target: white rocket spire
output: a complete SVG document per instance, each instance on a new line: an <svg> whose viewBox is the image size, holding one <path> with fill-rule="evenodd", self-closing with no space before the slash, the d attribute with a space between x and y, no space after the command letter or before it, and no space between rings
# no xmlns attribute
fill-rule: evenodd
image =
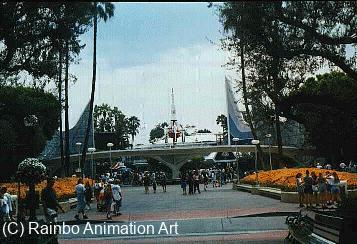
<svg viewBox="0 0 357 244"><path fill-rule="evenodd" d="M171 102L171 121L175 122L176 120L176 111L174 101L174 92L172 87Z"/></svg>

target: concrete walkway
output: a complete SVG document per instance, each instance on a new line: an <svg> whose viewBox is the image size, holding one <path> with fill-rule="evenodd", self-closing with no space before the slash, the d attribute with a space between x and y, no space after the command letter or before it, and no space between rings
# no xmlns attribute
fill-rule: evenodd
<svg viewBox="0 0 357 244"><path fill-rule="evenodd" d="M91 223L101 225L127 225L132 222L141 225L152 225L158 230L162 222L169 224L177 223L179 235L140 235L94 234L60 235L60 239L65 243L83 242L103 240L107 243L124 243L164 243L173 241L184 242L194 242L207 241L211 243L230 242L234 243L238 241L253 243L263 240L270 240L277 243L283 243L287 230L285 223L285 215L296 212L300 210L296 204L283 203L278 200L245 192L240 192L232 189L232 183L219 188L214 188L210 185L208 190L194 195L182 195L180 187L176 185L168 186L165 194L160 187L155 195L150 188L150 194L145 194L143 187L123 187L123 203L121 209L122 215L107 221L105 212L97 212L93 202L92 209L87 214ZM59 221L70 224L79 226L81 234L87 221L74 222L75 208L67 213L59 215Z"/></svg>

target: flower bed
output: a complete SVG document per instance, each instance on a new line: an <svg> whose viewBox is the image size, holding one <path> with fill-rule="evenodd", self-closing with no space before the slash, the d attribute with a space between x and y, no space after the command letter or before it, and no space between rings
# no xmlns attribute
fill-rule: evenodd
<svg viewBox="0 0 357 244"><path fill-rule="evenodd" d="M260 171L258 175L260 185L263 186L274 187L279 188L284 191L296 191L296 177L295 179L296 174L300 172L305 176L305 171L309 169L310 173L313 171L318 175L321 172L325 177L326 171L333 172L333 170L329 170L313 168L291 168L287 169L283 169L268 171ZM336 171L336 172L341 180L347 180L348 189L353 189L357 188L357 173L340 172ZM241 179L241 183L250 184L255 184L255 174L251 174Z"/></svg>
<svg viewBox="0 0 357 244"><path fill-rule="evenodd" d="M56 179L54 186L55 192L56 190L57 198L60 200L69 199L67 198L75 197L75 185L77 184L78 178L76 177L69 177L67 178L60 178ZM0 185L2 188L3 186L7 187L9 193L16 195L18 194L18 187L17 183L4 183ZM24 185L26 184L21 184L20 187L20 198L24 199L26 194L26 191L28 191L28 186ZM46 181L42 181L42 182L36 185L36 191L42 192L41 191L46 185ZM91 181L91 179L85 178L84 183L87 181Z"/></svg>

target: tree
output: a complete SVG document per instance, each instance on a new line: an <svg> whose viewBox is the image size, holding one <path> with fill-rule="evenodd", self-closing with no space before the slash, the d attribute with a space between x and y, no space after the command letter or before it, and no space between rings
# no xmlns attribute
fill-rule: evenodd
<svg viewBox="0 0 357 244"><path fill-rule="evenodd" d="M357 80L357 73L355 60L355 56L349 57L346 53L347 47L356 50L356 45L357 37L356 32L357 22L356 17L357 7L355 3L350 1L338 2L328 1L324 2L320 1L313 2L303 1L279 1L275 2L239 2L235 3L229 2L224 4L220 9L221 16L226 16L225 21L227 27L229 26L239 32L239 36L244 35L249 42L255 43L253 47L260 47L273 50L278 50L277 54L279 58L288 60L303 59L307 67L312 71L317 69L327 61L339 67L349 76ZM281 40L277 44L275 40Z"/></svg>
<svg viewBox="0 0 357 244"><path fill-rule="evenodd" d="M332 162L336 164L342 162L339 160L355 160L357 156L355 148L357 147L357 98L355 94L357 94L357 86L354 80L342 73L336 72L332 72L307 79L306 83L298 90L283 99L279 105L283 115L297 121L305 126L310 140L318 152Z"/></svg>
<svg viewBox="0 0 357 244"><path fill-rule="evenodd" d="M130 116L132 117L128 118L128 131L132 138L132 147L134 144L134 138L137 134L139 131L138 129L140 125L140 120L135 116Z"/></svg>
<svg viewBox="0 0 357 244"><path fill-rule="evenodd" d="M34 89L26 87L20 87L0 86L0 132L1 136L0 143L0 162L2 170L2 177L7 178L15 174L17 164L25 158L38 156L45 146L46 140L50 139L58 127L58 115L60 111L60 107L57 98L52 94L44 92L39 89ZM30 126L26 126L24 119L32 118L36 118Z"/></svg>
<svg viewBox="0 0 357 244"><path fill-rule="evenodd" d="M50 82L58 73L58 60L59 50L64 47L64 39L70 41L71 53L78 54L83 47L80 43L78 37L87 31L89 26L89 3L64 3L42 2L31 3L23 2L4 2L0 4L0 42L3 44L0 48L0 78L16 77L21 71L25 71L32 77L35 83L38 79L45 78L44 82ZM8 79L2 79L1 82L8 82ZM14 78L12 82L16 83L18 79Z"/></svg>
<svg viewBox="0 0 357 244"><path fill-rule="evenodd" d="M82 155L81 161L83 166L86 159L86 155L88 144L89 134L92 121L92 116L94 104L95 87L96 77L96 55L97 33L97 28L98 16L100 20L102 18L105 22L114 15L114 5L111 3L104 2L100 3L95 2L94 4L93 2L93 23L94 27L93 34L93 63L92 86L91 91L90 106L88 120L83 146Z"/></svg>
<svg viewBox="0 0 357 244"><path fill-rule="evenodd" d="M218 116L216 120L217 125L220 125L222 128L223 132L223 136L226 137L227 137L228 131L227 117L223 114L222 114Z"/></svg>
<svg viewBox="0 0 357 244"><path fill-rule="evenodd" d="M246 116L251 128L253 136L257 137L257 127L263 116L257 116L258 111L270 112L272 114L265 114L265 121L270 121L274 115L275 128L279 154L282 155L282 138L279 117L278 103L283 95L291 90L295 89L302 80L306 72L307 67L303 61L297 58L290 60L280 55L280 49L284 42L285 38L277 23L260 18L260 14L268 13L274 10L274 4L269 4L263 5L256 3L238 2L240 3L227 3L219 9L220 13L221 21L228 36L223 44L223 48L233 53L235 55L228 64L231 66L237 66L241 69L242 89L245 107L247 112ZM249 104L252 108L252 115L249 111ZM247 97L254 94L259 95L254 97ZM265 109L261 109L261 105L264 105ZM260 38L256 37L260 34Z"/></svg>
<svg viewBox="0 0 357 244"><path fill-rule="evenodd" d="M94 129L95 131L106 132L110 132L114 131L114 125L112 113L112 108L107 104L104 104L100 105L96 105L94 109L93 115L94 125Z"/></svg>
<svg viewBox="0 0 357 244"><path fill-rule="evenodd" d="M135 122L131 125L136 125L136 119L140 122L137 117L133 116L128 119L125 114L116 107L111 108L108 104L96 105L94 111L93 115L94 125L94 131L98 133L103 132L111 132L115 134L116 140L118 142L118 146L121 150L129 146L128 133L133 132L130 128L130 121ZM135 132L137 134L137 127Z"/></svg>
<svg viewBox="0 0 357 244"><path fill-rule="evenodd" d="M152 142L157 138L162 138L164 135L164 128L168 127L168 124L165 122L161 123L160 125L160 123L155 126L155 128L153 128L150 132L150 142Z"/></svg>

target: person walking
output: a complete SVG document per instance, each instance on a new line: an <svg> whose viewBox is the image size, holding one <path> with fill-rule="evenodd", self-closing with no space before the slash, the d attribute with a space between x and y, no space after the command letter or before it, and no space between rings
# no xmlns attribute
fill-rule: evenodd
<svg viewBox="0 0 357 244"><path fill-rule="evenodd" d="M0 191L0 196L1 218L0 222L3 223L5 221L10 221L9 212L10 212L9 201L8 197L5 194L4 188L1 188Z"/></svg>
<svg viewBox="0 0 357 244"><path fill-rule="evenodd" d="M220 169L217 171L216 177L216 181L218 184L217 188L218 187L221 187L221 182L222 184L221 179L221 173L222 173Z"/></svg>
<svg viewBox="0 0 357 244"><path fill-rule="evenodd" d="M122 194L120 185L120 181L119 180L115 180L113 183L112 188L113 199L115 204L114 207L114 212L116 216L121 215L120 210L120 208L122 204Z"/></svg>
<svg viewBox="0 0 357 244"><path fill-rule="evenodd" d="M81 178L79 179L78 180L76 187L75 185L75 190L77 198L77 213L74 218L77 220L80 220L79 216L82 212L83 219L88 219L88 216L86 215L84 210L85 210L86 203L85 198L85 188L83 184L83 179Z"/></svg>
<svg viewBox="0 0 357 244"><path fill-rule="evenodd" d="M333 204L338 202L339 200L340 202L340 188L339 186L340 180L336 172L333 172L332 174L334 179L331 190L332 196L332 202Z"/></svg>
<svg viewBox="0 0 357 244"><path fill-rule="evenodd" d="M41 192L41 200L42 202L43 210L45 217L47 223L56 223L57 221L58 213L57 213L59 208L63 213L65 212L58 202L57 200L57 196L55 191L53 188L55 182L54 178L49 177L47 180L46 186Z"/></svg>
<svg viewBox="0 0 357 244"><path fill-rule="evenodd" d="M104 192L105 204L106 209L107 219L112 219L111 214L111 208L113 200L113 196L111 184L109 183L108 183L105 188Z"/></svg>
<svg viewBox="0 0 357 244"><path fill-rule="evenodd" d="M334 183L334 178L332 174L331 175L329 171L326 172L327 189L327 205L332 205L332 187Z"/></svg>
<svg viewBox="0 0 357 244"><path fill-rule="evenodd" d="M197 190L199 194L201 193L200 190L199 186L200 182L200 177L198 171L196 170L193 177L194 183L194 192L195 194Z"/></svg>
<svg viewBox="0 0 357 244"><path fill-rule="evenodd" d="M203 181L204 185L204 191L207 191L208 185L208 179L209 181L208 177L208 173L205 169L202 174Z"/></svg>
<svg viewBox="0 0 357 244"><path fill-rule="evenodd" d="M318 199L318 180L317 176L314 171L311 172L312 184L313 196L313 200L316 205L316 207L319 206Z"/></svg>
<svg viewBox="0 0 357 244"><path fill-rule="evenodd" d="M188 178L189 191L189 195L192 195L193 193L193 188L194 182L193 175L192 171L189 171Z"/></svg>
<svg viewBox="0 0 357 244"><path fill-rule="evenodd" d="M153 192L156 193L157 186L156 177L155 173L152 173L152 178L151 179L153 188Z"/></svg>
<svg viewBox="0 0 357 244"><path fill-rule="evenodd" d="M326 195L327 191L326 180L323 176L321 172L320 172L317 180L318 184L319 195L318 198L319 203L321 203L323 209L327 208L326 207Z"/></svg>
<svg viewBox="0 0 357 244"><path fill-rule="evenodd" d="M180 183L183 193L183 195L187 195L186 189L187 187L186 175L185 173L181 173L180 178Z"/></svg>
<svg viewBox="0 0 357 244"><path fill-rule="evenodd" d="M163 192L166 192L167 181L167 177L164 171L163 173L162 171L161 176L161 183L163 190Z"/></svg>
<svg viewBox="0 0 357 244"><path fill-rule="evenodd" d="M145 190L145 194L149 194L149 188L150 180L148 172L146 172L143 177L143 183Z"/></svg>
<svg viewBox="0 0 357 244"><path fill-rule="evenodd" d="M92 187L90 185L88 181L87 181L85 185L85 197L86 205L88 208L89 211L91 209L91 205L90 205L92 201L93 193Z"/></svg>
<svg viewBox="0 0 357 244"><path fill-rule="evenodd" d="M97 183L97 181L94 185L93 190L95 199L98 204L100 192L102 188L100 183Z"/></svg>
<svg viewBox="0 0 357 244"><path fill-rule="evenodd" d="M2 187L2 190L4 194L4 198L7 200L7 204L9 208L9 215L8 213L9 220L14 221L13 214L13 203L12 199L11 194L7 192L7 188L6 187Z"/></svg>
<svg viewBox="0 0 357 244"><path fill-rule="evenodd" d="M309 170L306 170L306 176L304 178L304 197L306 201L306 207L312 207L312 196L313 192L312 188L313 180L311 176L310 175Z"/></svg>
<svg viewBox="0 0 357 244"><path fill-rule="evenodd" d="M214 170L212 170L211 176L213 189L214 188L216 187L216 175Z"/></svg>
<svg viewBox="0 0 357 244"><path fill-rule="evenodd" d="M302 178L302 174L300 173L299 172L296 176L296 185L298 193L299 201L299 207L304 207L303 203L304 201L304 187Z"/></svg>

